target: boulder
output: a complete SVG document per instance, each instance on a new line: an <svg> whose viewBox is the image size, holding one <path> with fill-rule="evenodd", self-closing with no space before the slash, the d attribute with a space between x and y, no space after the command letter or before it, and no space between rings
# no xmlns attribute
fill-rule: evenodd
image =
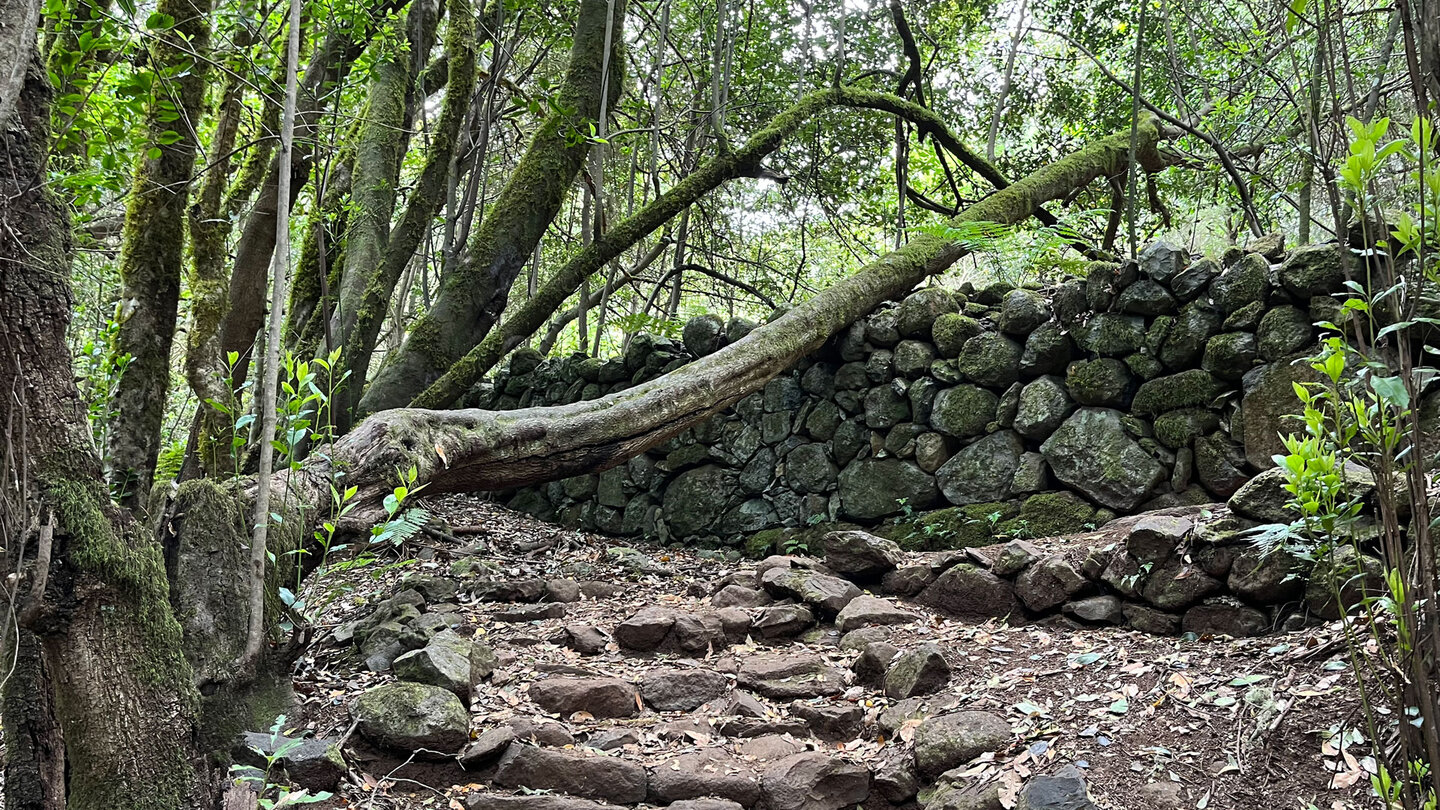
<svg viewBox="0 0 1440 810"><path fill-rule="evenodd" d="M843 634L866 626L884 626L911 623L918 618L915 614L899 607L889 600L868 595L862 595L850 601L838 614L835 621L837 629Z"/></svg>
<svg viewBox="0 0 1440 810"><path fill-rule="evenodd" d="M771 604L775 599L762 590L743 586L738 584L729 584L717 591L711 598L711 606L717 609L732 607L751 608L760 607Z"/></svg>
<svg viewBox="0 0 1440 810"><path fill-rule="evenodd" d="M765 768L762 778L763 798L770 810L839 810L861 804L869 797L870 773L867 768L820 752L803 752L782 759Z"/></svg>
<svg viewBox="0 0 1440 810"><path fill-rule="evenodd" d="M1120 312L1152 317L1175 312L1178 306L1175 298L1162 284L1143 278L1123 290L1115 302L1115 306Z"/></svg>
<svg viewBox="0 0 1440 810"><path fill-rule="evenodd" d="M1169 613L1142 604L1126 603L1123 608L1123 614L1126 621L1130 626L1138 630L1155 635L1174 635L1179 632L1181 621L1181 616Z"/></svg>
<svg viewBox="0 0 1440 810"><path fill-rule="evenodd" d="M1263 523L1280 523L1287 524L1299 517L1299 513L1291 510L1288 505L1293 496L1285 488L1288 478L1284 470L1277 468L1270 468L1255 476L1237 490L1227 503L1234 514Z"/></svg>
<svg viewBox="0 0 1440 810"><path fill-rule="evenodd" d="M406 753L413 752L420 758L444 758L454 756L469 740L469 712L454 693L445 688L419 683L397 682L372 688L361 694L351 710L359 732L369 741L380 747Z"/></svg>
<svg viewBox="0 0 1440 810"><path fill-rule="evenodd" d="M896 373L903 377L912 379L924 376L928 371L932 362L936 359L934 349L930 344L916 340L902 340L895 349L893 360Z"/></svg>
<svg viewBox="0 0 1440 810"><path fill-rule="evenodd" d="M1375 557L1357 553L1349 543L1342 543L1317 560L1305 591L1305 605L1308 610L1325 620L1335 620L1366 598L1372 599L1389 593L1383 563ZM1339 601L1334 597L1337 585L1340 593Z"/></svg>
<svg viewBox="0 0 1440 810"><path fill-rule="evenodd" d="M751 628L765 638L770 639L795 637L815 624L815 617L813 611L804 605L788 604L777 604L761 608L755 615Z"/></svg>
<svg viewBox="0 0 1440 810"><path fill-rule="evenodd" d="M1079 770L1073 766L1065 766L1051 775L1033 777L1023 788L1018 798L1015 810L1093 810L1097 807L1090 799L1082 776Z"/></svg>
<svg viewBox="0 0 1440 810"><path fill-rule="evenodd" d="M567 716L579 712L585 712L597 718L610 718L631 717L639 713L634 685L616 678L549 678L530 685L529 692L531 700L547 712Z"/></svg>
<svg viewBox="0 0 1440 810"><path fill-rule="evenodd" d="M465 810L616 810L612 805L564 795L540 793L514 795L489 791L469 793L465 797Z"/></svg>
<svg viewBox="0 0 1440 810"><path fill-rule="evenodd" d="M1117 625L1123 622L1123 605L1118 597L1111 595L1100 595L1086 598L1067 603L1061 608L1065 614L1088 623L1110 625Z"/></svg>
<svg viewBox="0 0 1440 810"><path fill-rule="evenodd" d="M314 792L335 790L349 771L338 740L319 738L291 738L281 734L246 732L232 751L236 764L263 770L271 766L269 759L275 757L273 765L281 769L292 788L302 788Z"/></svg>
<svg viewBox="0 0 1440 810"><path fill-rule="evenodd" d="M750 765L722 750L707 749L678 756L655 764L650 770L648 799L651 804L675 806L675 802L713 797L737 803L744 808L753 807L759 801L761 793L760 778Z"/></svg>
<svg viewBox="0 0 1440 810"><path fill-rule="evenodd" d="M903 505L915 509L924 509L933 504L939 495L935 480L912 462L893 458L880 459L865 459L852 462L839 474L839 488L840 510L846 517L859 520L873 520L900 513Z"/></svg>
<svg viewBox="0 0 1440 810"><path fill-rule="evenodd" d="M1125 541L1125 546L1130 555L1143 563L1161 564L1172 557L1195 525L1192 519L1166 515L1147 515L1134 523Z"/></svg>
<svg viewBox="0 0 1440 810"><path fill-rule="evenodd" d="M776 567L766 571L761 578L762 586L773 595L792 598L802 601L830 615L837 614L862 592L851 582L805 569L794 568L788 569Z"/></svg>
<svg viewBox="0 0 1440 810"><path fill-rule="evenodd" d="M904 554L895 542L861 531L853 530L832 532L824 536L823 543L826 566L842 576L859 581L872 581L897 568L904 559Z"/></svg>
<svg viewBox="0 0 1440 810"><path fill-rule="evenodd" d="M1184 613L1181 625L1182 632L1203 636L1208 635L1223 635L1239 638L1265 635L1270 629L1270 623L1265 614L1254 608L1242 604L1235 600L1220 598L1192 607Z"/></svg>
<svg viewBox="0 0 1440 810"><path fill-rule="evenodd" d="M1272 362L1294 354L1311 345L1314 335L1311 318L1307 312L1297 307L1288 305L1269 308L1261 319L1256 336L1260 358L1267 362Z"/></svg>
<svg viewBox="0 0 1440 810"><path fill-rule="evenodd" d="M1145 600L1156 607L1166 611L1182 610L1223 589L1223 584L1215 578L1207 574L1197 566L1187 563L1182 559L1174 559L1154 569L1150 574L1141 592Z"/></svg>
<svg viewBox="0 0 1440 810"><path fill-rule="evenodd" d="M1088 587L1088 581L1061 554L1049 554L1033 562L1020 574L1015 583L1015 592L1026 607L1035 612L1045 612L1053 609L1068 601Z"/></svg>
<svg viewBox="0 0 1440 810"><path fill-rule="evenodd" d="M696 357L703 357L716 351L725 344L725 324L718 316L706 314L694 317L685 323L682 332L682 341L686 349Z"/></svg>
<svg viewBox="0 0 1440 810"><path fill-rule="evenodd" d="M1024 441L1012 431L1000 431L991 434L961 449L937 470L936 477L939 487L949 502L956 505L963 505L1003 500L1009 497L1016 472L1025 449Z"/></svg>
<svg viewBox="0 0 1440 810"><path fill-rule="evenodd" d="M854 740L865 712L859 705L852 703L828 701L817 703L805 701L794 701L790 707L790 714L804 722L815 736L825 740L840 741Z"/></svg>
<svg viewBox="0 0 1440 810"><path fill-rule="evenodd" d="M452 630L438 632L422 649L405 653L394 660L392 668L396 677L402 680L439 686L453 692L463 701L469 702L475 683L481 678L473 663L475 650L472 642L461 637Z"/></svg>
<svg viewBox="0 0 1440 810"><path fill-rule="evenodd" d="M810 654L756 656L746 659L739 669L737 676L739 686L763 697L779 700L788 700L836 695L845 690L846 673L841 669L828 665L818 656Z"/></svg>
<svg viewBox="0 0 1440 810"><path fill-rule="evenodd" d="M1216 397L1226 389L1223 383L1211 373L1202 369L1192 369L1144 382L1136 392L1131 408L1138 415L1153 415L1176 409L1195 406L1205 407L1210 406Z"/></svg>
<svg viewBox="0 0 1440 810"><path fill-rule="evenodd" d="M1050 306L1041 293L1026 289L1015 289L1005 294L1001 304L1001 309L997 324L1001 332L1013 335L1027 335L1040 325L1050 320L1051 316Z"/></svg>
<svg viewBox="0 0 1440 810"><path fill-rule="evenodd" d="M730 500L738 491L738 477L735 471L713 465L704 465L684 472L674 478L666 488L662 503L663 516L673 534L680 537L710 533L730 505Z"/></svg>
<svg viewBox="0 0 1440 810"><path fill-rule="evenodd" d="M1126 511L1134 510L1165 478L1167 471L1126 433L1119 411L1094 408L1081 408L1072 415L1042 444L1040 449L1056 478L1106 507Z"/></svg>
<svg viewBox="0 0 1440 810"><path fill-rule="evenodd" d="M1020 605L1011 583L988 571L962 562L943 572L917 596L916 602L959 618L978 619L1007 616L1018 613Z"/></svg>
<svg viewBox="0 0 1440 810"><path fill-rule="evenodd" d="M1160 343L1158 358L1167 368L1178 370L1190 367L1199 361L1209 338L1219 332L1224 319L1222 314L1202 298L1183 306Z"/></svg>
<svg viewBox="0 0 1440 810"><path fill-rule="evenodd" d="M1296 247L1280 266L1278 274L1281 285L1292 295L1302 300L1308 300L1311 296L1331 294L1342 289L1345 279L1345 271L1342 262L1342 255L1333 243Z"/></svg>
<svg viewBox="0 0 1440 810"><path fill-rule="evenodd" d="M1285 548L1275 548L1268 554L1257 548L1248 548L1236 554L1230 566L1227 584L1231 593L1243 599L1260 604L1280 604L1297 600L1303 596L1313 562Z"/></svg>
<svg viewBox="0 0 1440 810"><path fill-rule="evenodd" d="M1223 314L1228 314L1252 303L1264 303L1269 289L1269 264L1264 258L1256 254L1246 254L1237 262L1224 270L1210 285L1210 299Z"/></svg>
<svg viewBox="0 0 1440 810"><path fill-rule="evenodd" d="M516 739L515 731L507 726L497 726L484 732L465 748L458 758L460 765L467 770L482 767L495 761Z"/></svg>
<svg viewBox="0 0 1440 810"><path fill-rule="evenodd" d="M1133 381L1132 375L1127 365L1120 360L1109 358L1071 362L1066 369L1066 388L1071 397L1081 405L1098 406L1123 406L1127 401Z"/></svg>
<svg viewBox="0 0 1440 810"><path fill-rule="evenodd" d="M918 772L932 780L946 771L964 764L984 753L998 751L1010 742L1012 735L1009 724L999 716L983 711L964 711L925 718L916 729L913 752Z"/></svg>
<svg viewBox="0 0 1440 810"><path fill-rule="evenodd" d="M925 644L918 648L906 651L894 659L884 677L884 689L886 696L897 700L935 693L947 685L951 675L951 669L940 648L934 644Z"/></svg>
<svg viewBox="0 0 1440 810"><path fill-rule="evenodd" d="M1302 358L1286 358L1252 369L1243 379L1243 397L1240 405L1244 416L1242 429L1237 437L1243 442L1245 459L1255 468L1263 470L1274 466L1272 456L1286 452L1280 436L1296 431L1296 424L1290 417L1301 412L1301 405L1294 391L1295 384L1321 381L1321 375Z"/></svg>
<svg viewBox="0 0 1440 810"><path fill-rule="evenodd" d="M1016 432L1027 439L1034 441L1043 441L1059 426L1075 407L1062 380L1053 376L1042 376L1025 385L1020 393L1018 407L1013 425Z"/></svg>
<svg viewBox="0 0 1440 810"><path fill-rule="evenodd" d="M1156 439L1168 449L1179 450L1190 446L1194 439L1209 434L1219 427L1219 417L1213 412L1204 408L1190 407L1165 412L1156 417L1153 427Z"/></svg>
<svg viewBox="0 0 1440 810"><path fill-rule="evenodd" d="M512 744L500 759L494 777L495 784L513 788L523 788L534 791L547 790L578 797L620 804L634 804L646 799L648 778L645 770L641 765L612 756L589 756L578 752L537 747L524 744Z"/></svg>
<svg viewBox="0 0 1440 810"><path fill-rule="evenodd" d="M1019 374L1019 363L1023 350L1020 344L1000 333L986 331L967 340L958 358L958 370L968 379L981 385L996 388L1004 388L1015 382Z"/></svg>
<svg viewBox="0 0 1440 810"><path fill-rule="evenodd" d="M729 689L729 680L723 675L712 670L693 668L671 668L649 671L640 679L639 692L645 703L658 711L691 711L704 704L722 697Z"/></svg>
<svg viewBox="0 0 1440 810"><path fill-rule="evenodd" d="M996 421L999 401L999 397L989 390L971 385L960 385L939 391L933 402L929 418L929 425L942 434L961 438L983 435L990 424Z"/></svg>
<svg viewBox="0 0 1440 810"><path fill-rule="evenodd" d="M1214 336L1207 341L1201 364L1201 368L1221 380L1234 381L1240 380L1244 373L1254 366L1259 358L1259 349L1255 335L1248 332L1225 332Z"/></svg>
<svg viewBox="0 0 1440 810"><path fill-rule="evenodd" d="M1030 333L1026 340L1019 363L1019 369L1022 375L1031 376L1062 373L1072 358L1074 347L1070 338L1059 324L1051 322L1040 326Z"/></svg>
<svg viewBox="0 0 1440 810"><path fill-rule="evenodd" d="M1139 270L1145 277L1161 284L1168 284L1174 277L1185 269L1189 262L1189 256L1186 251L1162 240L1152 242L1142 249L1138 256Z"/></svg>
<svg viewBox="0 0 1440 810"><path fill-rule="evenodd" d="M1109 357L1122 357L1138 350L1144 345L1146 330L1144 319L1138 316L1109 312L1100 312L1092 317L1084 327L1075 330L1075 342L1079 348L1094 355Z"/></svg>
<svg viewBox="0 0 1440 810"><path fill-rule="evenodd" d="M653 606L644 608L615 627L612 635L617 644L622 648L641 651L650 651L660 646L676 623L676 612L668 608Z"/></svg>
<svg viewBox="0 0 1440 810"><path fill-rule="evenodd" d="M939 316L934 322L932 329L932 339L941 357L951 359L958 358L966 341L984 331L981 325L975 318L955 312L949 312Z"/></svg>
<svg viewBox="0 0 1440 810"><path fill-rule="evenodd" d="M959 297L952 291L943 287L934 286L918 290L905 298L899 305L896 315L896 326L901 336L911 338L926 338L931 336L933 325L937 319L944 315L958 313L963 297Z"/></svg>
<svg viewBox="0 0 1440 810"><path fill-rule="evenodd" d="M1203 259L1190 265L1175 275L1169 283L1169 289L1180 301L1188 303L1204 291L1219 273L1220 269L1218 264L1210 259Z"/></svg>

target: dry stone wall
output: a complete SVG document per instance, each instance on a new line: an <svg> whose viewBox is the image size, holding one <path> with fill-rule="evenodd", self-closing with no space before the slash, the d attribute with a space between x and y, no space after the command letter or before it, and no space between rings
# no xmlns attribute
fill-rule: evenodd
<svg viewBox="0 0 1440 810"><path fill-rule="evenodd" d="M1315 322L1335 319L1345 276L1339 253L1326 245L1285 250L1277 236L1228 252L1219 260L1194 256L1162 241L1147 246L1136 263L1092 263L1085 274L1045 287L924 288L869 315L789 372L713 418L616 469L507 493L510 506L540 517L615 535L716 546L742 546L753 555L805 546L836 527L859 524L912 548L969 547L1011 538L1076 532L1137 511L1226 500L1279 452L1281 420L1297 408L1291 383L1311 373L1300 359L1315 351ZM660 375L748 335L752 323L702 316L687 323L681 341L641 334L617 358L549 358L521 349L492 383L473 392L469 404L498 410L592 399Z"/></svg>

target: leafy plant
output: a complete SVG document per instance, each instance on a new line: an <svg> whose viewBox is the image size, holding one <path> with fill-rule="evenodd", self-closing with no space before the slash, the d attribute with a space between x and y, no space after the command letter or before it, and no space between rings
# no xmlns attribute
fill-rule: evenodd
<svg viewBox="0 0 1440 810"><path fill-rule="evenodd" d="M251 745L252 750L265 760L265 767L259 776L254 773L255 769L241 765L231 765L231 771L239 782L251 783L258 793L258 805L265 810L274 810L326 801L332 797L331 793L324 791L312 793L305 789L292 790L288 785L272 781L272 774L285 757L303 743L303 739L286 739L283 732L286 716L280 714L270 728L269 751Z"/></svg>

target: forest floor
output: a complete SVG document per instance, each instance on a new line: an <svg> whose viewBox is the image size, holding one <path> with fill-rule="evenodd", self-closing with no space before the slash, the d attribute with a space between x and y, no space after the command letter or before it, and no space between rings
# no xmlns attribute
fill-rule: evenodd
<svg viewBox="0 0 1440 810"><path fill-rule="evenodd" d="M953 670L947 686L923 699L925 711L982 710L1004 717L1013 731L1008 747L970 763L966 778L998 784L1007 798L1025 779L1072 764L1081 768L1096 805L1106 808L1282 808L1346 810L1379 806L1370 794L1361 718L1338 624L1252 639L1158 637L1127 629L1086 627L1066 619L1019 626L957 621L904 601L920 620L889 628L889 642L902 650L926 643L939 644ZM805 651L847 671L858 653L841 648L833 624L799 638L737 644L692 658L624 652L612 641L598 654L584 655L552 641L563 625L586 624L607 631L645 607L659 605L692 612L708 610L715 585L730 572L754 567L694 551L633 545L645 557L613 552L622 542L545 524L476 498L433 498L427 507L473 544L464 549L421 536L400 559L312 578L305 595L311 606L333 599L319 639L395 591L401 577L414 570L445 576L454 560L467 553L498 563L510 578L608 580L620 586L611 597L566 603L561 617L522 622L497 620L508 605L459 599L463 633L471 629L494 648L500 663L493 678L477 687L471 707L472 735L521 718L559 723L564 731L551 743L582 749L605 740L609 755L656 767L676 767L677 756L712 752L737 769L759 771L773 758L809 748L879 769L883 762L909 753L915 722L885 731L882 715L895 701L862 684L808 703L848 703L864 711L853 738L820 740L792 724L794 704L762 700L777 735L732 738L721 731L722 700L688 713L651 711L623 720L597 720L582 712L566 717L547 714L527 696L532 683L559 675L609 676L635 682L655 667L697 667L731 673L748 657ZM366 671L351 646L321 641L304 660L296 684L303 706L287 727L345 739L351 769L336 806L401 808L481 806L470 795L487 790L483 776L377 756L355 736L348 708L360 692L392 677Z"/></svg>

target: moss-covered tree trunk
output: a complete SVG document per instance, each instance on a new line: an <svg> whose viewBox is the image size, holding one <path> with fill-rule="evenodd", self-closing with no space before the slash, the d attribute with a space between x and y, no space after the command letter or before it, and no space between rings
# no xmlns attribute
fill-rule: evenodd
<svg viewBox="0 0 1440 810"><path fill-rule="evenodd" d="M111 486L119 491L122 505L143 511L153 480L170 377L171 348L175 332L185 246L185 222L189 188L199 146L199 127L204 97L210 34L209 3L197 0L160 0L155 12L174 22L158 34L150 50L153 95L147 114L145 152L140 156L129 198L119 262L122 319L113 352L129 358L112 397L114 416L108 435Z"/></svg>
<svg viewBox="0 0 1440 810"><path fill-rule="evenodd" d="M306 468L310 502L320 502L332 463L346 470L346 481L359 486L366 503L376 503L393 487L393 470L414 466L433 491L477 491L512 488L607 469L662 442L755 391L844 328L885 301L904 295L927 277L947 269L966 252L960 244L936 235L920 234L902 249L884 256L735 343L657 379L599 399L567 405L506 411L394 409L374 415L334 445L326 460L317 460ZM1063 198L1099 178L1120 175L1127 165L1131 136L1128 130L1098 141L993 194L962 212L952 223L1019 223L1035 213L1042 203ZM1154 120L1146 117L1137 128L1137 155L1148 168L1165 165L1156 148L1164 134Z"/></svg>
<svg viewBox="0 0 1440 810"><path fill-rule="evenodd" d="M27 525L7 526L6 545L23 542L45 560L43 597L33 601L28 596L42 572L33 570L16 584L26 598L18 614L38 638L52 687L53 709L66 744L69 809L191 807L205 798L196 777L193 737L196 700L189 667L181 651L181 633L172 613L159 546L111 504L73 376L65 334L73 307L69 284L68 217L46 186L50 90L34 47L33 30L28 48L14 53L27 68L18 87L0 78L0 142L0 316L0 344L11 361L0 365L0 424L26 426L10 450L28 486L18 493L7 488L7 515L32 515ZM0 0L0 19L21 19L34 0Z"/></svg>
<svg viewBox="0 0 1440 810"><path fill-rule="evenodd" d="M622 30L626 3L621 0L582 0L567 72L555 100L557 111L546 117L456 266L441 278L437 296L430 310L418 319L402 347L391 354L360 401L361 414L405 405L481 340L498 320L514 281L529 260L535 245L556 215L588 153L591 128L600 112L602 88L607 88L612 110L622 86L621 36L607 37L609 7L613 1L614 31ZM608 83L601 81L607 64L611 73Z"/></svg>

